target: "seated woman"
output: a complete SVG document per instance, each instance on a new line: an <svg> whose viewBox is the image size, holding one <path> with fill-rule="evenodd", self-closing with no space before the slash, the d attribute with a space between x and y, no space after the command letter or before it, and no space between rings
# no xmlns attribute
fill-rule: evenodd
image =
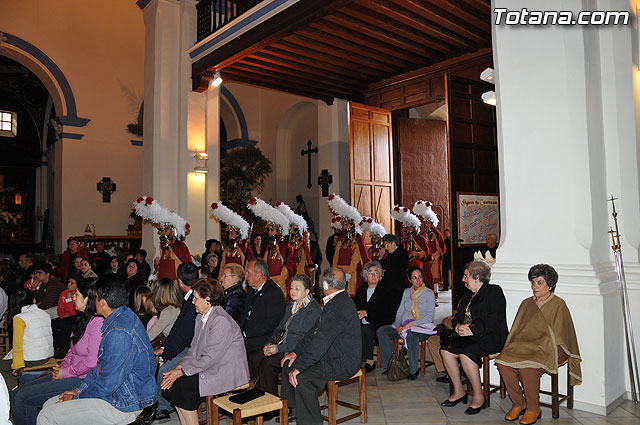
<svg viewBox="0 0 640 425"><path fill-rule="evenodd" d="M531 266L528 276L534 297L525 299L520 306L503 349L496 360L497 365L512 402L512 407L504 418L509 421L514 421L524 414L520 424L534 424L541 416L539 401L540 379L541 375L546 372L554 374L558 373L558 367L568 362L570 385L578 385L582 382L581 373L579 348L571 315L564 301L554 294L558 277L554 268L545 264Z"/></svg>
<svg viewBox="0 0 640 425"><path fill-rule="evenodd" d="M70 336L76 320L76 310L74 305L74 301L77 290L77 281L83 277L79 274L74 274L69 276L69 280L67 284L67 289L63 290L58 300L57 312L58 318L52 320L52 327L54 342L54 357L59 358L64 357L69 349L70 343Z"/></svg>
<svg viewBox="0 0 640 425"><path fill-rule="evenodd" d="M430 334L412 331L412 327L423 327L429 324L433 325L435 310L435 293L425 286L421 268L413 265L408 271L411 287L404 290L401 302L396 314L396 318L392 325L386 325L379 328L377 333L383 364L386 370L393 350L392 339L398 339L406 329L406 343L408 351L410 373L407 379L412 380L417 379L419 372L419 343L429 338Z"/></svg>
<svg viewBox="0 0 640 425"><path fill-rule="evenodd" d="M137 314L147 331L151 328L157 319L157 312L153 303L151 288L144 286L139 286L134 293L134 302L133 311Z"/></svg>
<svg viewBox="0 0 640 425"><path fill-rule="evenodd" d="M239 265L235 263L227 263L223 269L220 278L220 283L224 291L224 297L222 306L227 313L238 323L243 318L246 293L243 288L242 283L244 280L244 269Z"/></svg>
<svg viewBox="0 0 640 425"><path fill-rule="evenodd" d="M176 407L181 424L198 424L197 408L206 396L224 393L249 382L249 374L243 336L239 326L220 306L223 299L223 289L213 279L200 279L192 286L193 294L193 303L198 314L195 320L195 333L188 352L179 362L176 368L164 373L161 384L164 397Z"/></svg>
<svg viewBox="0 0 640 425"><path fill-rule="evenodd" d="M454 348L441 348L442 358L454 389L453 393L440 405L451 408L460 402L467 403L467 395L462 385L458 360L471 384L473 391L473 397L469 407L465 410L465 414L476 414L487 406L483 395L479 369L482 363L481 357L502 351L508 332L506 321L506 302L501 286L490 284L491 269L485 262L474 261L467 264L464 271L463 281L466 288L471 290L462 296L452 323L454 331L458 336L470 336L465 345Z"/></svg>
<svg viewBox="0 0 640 425"><path fill-rule="evenodd" d="M131 258L126 261L125 274L126 272L126 278L125 282L129 285L130 297L128 306L133 308L134 300L134 294L136 289L141 286L145 286L146 283L144 279L143 274L140 270L139 263L133 258Z"/></svg>
<svg viewBox="0 0 640 425"><path fill-rule="evenodd" d="M207 275L208 277L217 278L219 271L219 266L218 268L219 260L218 255L214 253L210 253L203 257L202 265L201 270L201 275Z"/></svg>
<svg viewBox="0 0 640 425"><path fill-rule="evenodd" d="M80 269L83 278L98 278L97 274L92 270L90 260L87 258L82 258L80 264Z"/></svg>
<svg viewBox="0 0 640 425"><path fill-rule="evenodd" d="M54 367L52 374L37 379L23 384L14 390L11 397L15 425L35 425L38 411L48 399L65 391L75 389L90 370L94 368L97 362L97 354L102 337L101 330L104 319L96 314L96 292L95 285L96 279L81 279L78 282L77 292L74 301L75 308L81 313L76 322L71 338L71 347L61 363Z"/></svg>
<svg viewBox="0 0 640 425"><path fill-rule="evenodd" d="M321 307L311 295L312 284L308 276L298 273L291 281L290 294L292 302L288 305L284 315L265 345L262 350L256 350L248 353L251 378L256 382L256 387L278 396L278 373L281 369L281 361L285 354L292 351L298 343L317 322L321 312Z"/></svg>
<svg viewBox="0 0 640 425"><path fill-rule="evenodd" d="M379 283L383 275L383 269L381 264L376 261L372 261L365 264L362 270L362 278L365 285L360 286L357 290L353 300L356 306L361 324L362 350L362 360L365 364L364 366L367 373L372 372L376 366L373 360L373 353L376 342L376 332L379 327L393 322L396 313L394 310L389 316L386 306L388 304L384 294L381 293L382 289Z"/></svg>
<svg viewBox="0 0 640 425"><path fill-rule="evenodd" d="M177 285L172 279L166 278L161 278L153 285L151 298L158 317L151 327L147 332L152 341L161 334L168 336L180 312L184 299L179 290Z"/></svg>
<svg viewBox="0 0 640 425"><path fill-rule="evenodd" d="M51 316L35 304L35 295L31 290L19 289L9 296L9 312L8 317L10 328L13 332L13 348L0 362L0 370L10 392L17 384L17 377L24 367L36 366L46 362L54 354L51 324Z"/></svg>

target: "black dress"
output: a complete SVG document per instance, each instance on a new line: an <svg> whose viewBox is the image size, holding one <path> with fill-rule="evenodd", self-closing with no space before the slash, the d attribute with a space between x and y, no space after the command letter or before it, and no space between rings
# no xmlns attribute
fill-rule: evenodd
<svg viewBox="0 0 640 425"><path fill-rule="evenodd" d="M502 351L508 333L506 318L506 300L500 286L487 283L482 285L474 297L471 291L463 294L452 322L453 327L464 322L467 305L471 303L469 308L472 321L470 328L474 336L474 342L466 346L447 350L452 353L465 355L480 366L482 364L481 357Z"/></svg>

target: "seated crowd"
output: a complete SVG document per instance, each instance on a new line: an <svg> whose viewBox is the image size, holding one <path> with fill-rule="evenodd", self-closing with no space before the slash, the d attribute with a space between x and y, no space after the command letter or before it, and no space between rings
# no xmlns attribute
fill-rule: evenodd
<svg viewBox="0 0 640 425"><path fill-rule="evenodd" d="M523 300L510 332L506 320L506 302L500 285L490 284L491 270L485 262L473 261L465 266L463 281L467 289L452 317L446 319L438 336L434 322L436 304L435 293L425 285L422 268L408 266L408 255L393 234L383 237L387 257L363 265L362 284L352 299L345 290L350 276L336 266L323 271L318 286L322 292L315 299L312 281L303 273L290 278L289 301L278 285L269 276L269 265L260 257L251 258L244 267L230 262L218 269L217 245L207 246L202 267L183 262L176 270L176 280L165 278L150 280L151 271L144 250L118 258L109 256L102 247L93 258L72 238L58 264L55 258L37 264L32 256L24 253L18 261L22 274L17 276L10 267L0 267L0 309L8 311L7 329L12 333L13 348L0 363L0 371L9 391L14 424L147 423L167 418L175 408L182 424L198 424L197 408L206 396L223 394L252 381L258 389L287 399L290 419L302 424L322 424L318 394L329 380L342 380L352 377L362 366L368 373L376 368L373 357L377 344L385 372L389 369L395 344L404 344L408 352L408 379L418 379L420 342L427 341L437 370L447 372L440 382L451 382L454 391L440 404L446 408L469 402L462 378L463 372L474 391L466 414L477 414L486 406L479 372L483 356L500 353L495 359L513 404L505 419L533 424L541 417L539 400L541 374L556 373L560 365L568 363L573 386L581 382L580 355L571 316L563 300L554 295L558 275L550 265L536 265L528 272L534 297ZM279 393L278 374L283 373Z"/></svg>

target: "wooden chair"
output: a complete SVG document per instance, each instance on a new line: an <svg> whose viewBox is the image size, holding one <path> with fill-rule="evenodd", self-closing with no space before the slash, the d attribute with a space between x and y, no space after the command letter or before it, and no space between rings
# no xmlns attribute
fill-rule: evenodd
<svg viewBox="0 0 640 425"><path fill-rule="evenodd" d="M213 400L222 395L218 395L214 396L210 395L206 396L204 406L204 415L203 412L203 407L202 402L198 407L197 411L200 425L211 425L213 422L212 411L213 413ZM250 389L254 387L252 379L249 383L239 386L230 392L235 392L239 390Z"/></svg>
<svg viewBox="0 0 640 425"><path fill-rule="evenodd" d="M428 361L426 359L427 344L428 340L424 340L419 343L420 356L419 360L420 366L420 374L423 375L425 374L425 370L426 368L435 364L432 360Z"/></svg>
<svg viewBox="0 0 640 425"><path fill-rule="evenodd" d="M288 409L287 400L268 393L260 397L243 404L232 403L229 399L233 394L229 394L221 397L215 397L207 398L207 425L219 425L220 411L221 410L232 416L234 425L241 425L244 418L251 418L248 423L253 425L255 419L256 425L263 425L263 415L267 413L279 410L280 418L280 425L288 425Z"/></svg>
<svg viewBox="0 0 640 425"><path fill-rule="evenodd" d="M329 381L327 384L327 393L328 401L326 405L321 406L321 410L328 409L327 416L322 415L323 419L330 425L335 425L350 420L359 416L362 423L368 422L367 411L366 384L366 372L362 367L355 375L348 379L340 381ZM357 405L338 400L338 387L355 382L357 379L359 387L359 405ZM337 418L337 406L339 405L351 409L356 410L356 412L348 415L341 418Z"/></svg>
<svg viewBox="0 0 640 425"><path fill-rule="evenodd" d="M573 386L569 384L570 380L570 376L568 364L567 365L567 394L559 394L558 379L559 374L549 374L551 377L551 391L540 390L541 394L551 395L551 404L540 402L540 405L552 408L552 415L553 419L559 419L559 404L565 401L568 409L573 409L574 399L574 390Z"/></svg>

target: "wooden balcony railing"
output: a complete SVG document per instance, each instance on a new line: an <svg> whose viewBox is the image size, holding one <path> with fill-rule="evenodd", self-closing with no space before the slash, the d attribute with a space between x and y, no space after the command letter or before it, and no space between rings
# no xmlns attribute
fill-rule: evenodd
<svg viewBox="0 0 640 425"><path fill-rule="evenodd" d="M207 37L214 32L228 24L248 10L259 3L264 0L202 0L196 5L197 11L197 42L199 42Z"/></svg>

